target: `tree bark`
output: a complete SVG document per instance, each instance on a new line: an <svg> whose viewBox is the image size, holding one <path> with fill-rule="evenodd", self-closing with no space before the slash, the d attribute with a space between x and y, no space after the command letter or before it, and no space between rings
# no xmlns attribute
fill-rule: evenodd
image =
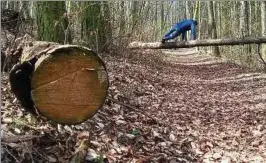
<svg viewBox="0 0 266 163"><path fill-rule="evenodd" d="M219 39L199 40L193 40L185 42L169 42L165 43L157 42L148 43L138 42L133 42L129 44L129 48L132 49L162 49L181 48L186 48L202 46L215 46L232 45L236 45L253 44L257 44L266 43L266 37L262 37L254 38L250 37L250 38L237 39L233 38L229 39Z"/></svg>
<svg viewBox="0 0 266 163"><path fill-rule="evenodd" d="M247 36L249 32L248 19L248 2L246 1L241 1L241 5L240 10L241 8L240 17L240 27L241 35L242 37L246 37Z"/></svg>
<svg viewBox="0 0 266 163"><path fill-rule="evenodd" d="M198 25L198 38L200 41L201 37L202 31L201 33L202 25L202 15L203 17L202 10L202 5L203 7L202 2L199 2L199 9L198 13L199 11Z"/></svg>
<svg viewBox="0 0 266 163"><path fill-rule="evenodd" d="M195 1L194 7L195 5L194 9L193 13L194 11L193 15L193 19L195 20L198 20L199 18L199 4L200 2L199 1Z"/></svg>
<svg viewBox="0 0 266 163"><path fill-rule="evenodd" d="M125 8L124 1L120 1L119 4L120 2L120 11L121 9L120 14L119 29L119 36L120 36L124 35L125 31Z"/></svg>
<svg viewBox="0 0 266 163"><path fill-rule="evenodd" d="M27 21L30 17L30 9L29 8L30 4L29 3L31 2L24 1L20 1L20 9L19 9L22 14L23 12L23 16Z"/></svg>
<svg viewBox="0 0 266 163"><path fill-rule="evenodd" d="M161 5L160 16L161 20L160 18L161 22L160 20L161 28L160 26L161 31L160 29L161 35L162 37L165 31L164 30L164 1L161 1Z"/></svg>
<svg viewBox="0 0 266 163"><path fill-rule="evenodd" d="M248 26L249 21L248 18L249 20L248 3L247 1L241 1L240 12L240 29L241 37L247 37L249 34L249 24ZM241 53L251 53L251 48L252 47L248 46L245 48L246 52L244 51Z"/></svg>
<svg viewBox="0 0 266 163"><path fill-rule="evenodd" d="M189 1L185 1L185 7L186 17L185 15L186 19L191 19L190 12L190 7L189 3L191 3ZM186 37L189 38L191 37L191 33L190 32L186 32Z"/></svg>
<svg viewBox="0 0 266 163"><path fill-rule="evenodd" d="M189 1L185 1L186 8L185 6L186 14L186 19L191 19L190 13L190 9L189 11L190 7L189 3L191 3Z"/></svg>
<svg viewBox="0 0 266 163"><path fill-rule="evenodd" d="M214 2L210 1L208 3L208 15L209 19L208 17L209 22L208 23L209 30L208 34L209 32L209 37L211 37L213 39L217 39L217 32L215 18L214 19L213 3ZM219 49L216 45L215 47L211 47L211 50L213 54L217 57L221 57L220 54Z"/></svg>
<svg viewBox="0 0 266 163"><path fill-rule="evenodd" d="M36 8L38 31L38 39L42 41L51 41L53 42L64 43L65 39L65 32L64 34L65 26L62 24L65 24L64 14L66 13L65 6L65 2L61 1L47 2L44 1L42 2L39 1L34 4L36 4Z"/></svg>
<svg viewBox="0 0 266 163"><path fill-rule="evenodd" d="M265 2L261 2L261 27L262 31L261 29L262 36L266 37L266 20L265 22L266 18L266 2L264 1ZM266 44L262 44L262 49L261 47L262 52L261 53L264 60L266 60Z"/></svg>
<svg viewBox="0 0 266 163"><path fill-rule="evenodd" d="M98 56L89 49L84 47L73 45L61 45L50 42L36 42L26 45L23 51L21 62L12 69L10 75L10 82L12 90L21 103L24 108L33 113L39 113L52 120L64 124L75 124L80 123L93 116L102 105L107 94L108 82L106 70L104 64Z"/></svg>
<svg viewBox="0 0 266 163"><path fill-rule="evenodd" d="M154 38L152 39L157 40L158 38L158 32L159 34L158 29L158 3L159 2L155 1L155 9L154 24L155 24L153 28L153 31L155 31L154 34Z"/></svg>
<svg viewBox="0 0 266 163"><path fill-rule="evenodd" d="M98 31L99 43L98 47L100 47L99 53L100 52L107 52L109 48L112 44L112 39L111 41L112 36L111 19L110 15L109 3L105 1L103 1L101 5L101 8L103 12L100 15L100 19L101 19L98 26Z"/></svg>
<svg viewBox="0 0 266 163"><path fill-rule="evenodd" d="M112 37L111 22L111 17L110 13L109 2L89 1L81 1L83 2L79 2L81 9L79 16L80 16L80 21L81 25L80 32L81 39L84 45L88 46L93 47L95 51L105 51L108 47L111 40L108 40Z"/></svg>

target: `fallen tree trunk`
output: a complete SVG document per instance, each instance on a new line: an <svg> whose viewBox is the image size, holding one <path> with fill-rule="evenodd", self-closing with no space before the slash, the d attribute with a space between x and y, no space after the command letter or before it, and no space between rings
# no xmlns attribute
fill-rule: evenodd
<svg viewBox="0 0 266 163"><path fill-rule="evenodd" d="M165 42L167 43L155 42L148 43L142 42L134 42L130 43L128 47L131 49L162 49L181 48L186 48L202 46L214 46L233 45L253 44L257 44L266 43L266 37L250 38L252 37L248 38L238 39L233 38L229 39L219 39L199 40L184 41L178 42Z"/></svg>
<svg viewBox="0 0 266 163"><path fill-rule="evenodd" d="M24 107L33 114L40 113L46 117L59 123L66 124L75 124L80 123L93 116L102 105L103 104L107 94L108 82L108 78L105 66L101 59L93 52L89 49L84 47L73 45L60 45L55 43L43 42L32 42L34 43L25 44L20 63L13 67L10 73L10 79L11 89Z"/></svg>

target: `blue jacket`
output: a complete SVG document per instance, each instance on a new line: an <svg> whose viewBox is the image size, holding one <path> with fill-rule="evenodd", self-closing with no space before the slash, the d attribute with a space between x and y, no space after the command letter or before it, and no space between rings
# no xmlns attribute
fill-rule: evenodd
<svg viewBox="0 0 266 163"><path fill-rule="evenodd" d="M186 31L192 30L191 31L191 35L192 39L196 39L196 32L195 28L196 24L197 24L195 20L189 19L185 20L184 20L175 24L170 31L165 34L164 38L165 40L169 40L174 38L180 35L181 33L182 35L182 39L184 39L186 35Z"/></svg>

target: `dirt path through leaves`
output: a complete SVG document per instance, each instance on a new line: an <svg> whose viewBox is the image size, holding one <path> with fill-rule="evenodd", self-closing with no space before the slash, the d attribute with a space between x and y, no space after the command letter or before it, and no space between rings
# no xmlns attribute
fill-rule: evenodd
<svg viewBox="0 0 266 163"><path fill-rule="evenodd" d="M131 102L166 125L163 127L153 126L149 124L153 134L151 136L156 138L159 134L163 139L154 145L147 147L155 153L169 151L168 157L178 157L181 155L175 149L179 149L187 154L191 154L191 158L196 157L197 161L212 162L222 161L227 162L235 161L238 162L265 162L266 160L266 125L266 75L262 73L250 72L234 64L227 63L217 58L205 55L201 55L195 50L179 49L181 50L168 50L163 52L166 58L166 65L158 65L154 68L143 65L127 64L116 65L121 73L112 80L114 85L119 84L119 89L127 94L123 93Z"/></svg>
<svg viewBox="0 0 266 163"><path fill-rule="evenodd" d="M199 55L193 51L183 53L180 50L171 60L175 66L174 71L170 72L169 77L172 76L172 83L173 89L169 96L176 96L175 101L170 102L177 106L170 107L168 111L175 112L173 117L168 121L174 124L179 124L180 120L184 120L190 126L191 132L198 145L210 148L209 152L205 153L203 157L210 160L217 159L240 162L240 161L253 162L266 162L265 126L266 122L266 74L248 72L242 69L238 65L229 64L215 58L209 56Z"/></svg>
<svg viewBox="0 0 266 163"><path fill-rule="evenodd" d="M15 143L5 143L1 146L5 149L1 154L6 158L2 162L11 162L15 160L31 159L40 162L44 160L52 162L68 162L72 159L83 156L88 160L92 153L106 156L109 162L128 162L132 163L157 162L221 162L225 163L236 162L266 162L266 74L248 71L234 64L227 63L214 57L199 54L195 49L181 49L177 50L165 50L161 54L160 50L149 50L132 52L122 56L102 55L108 70L110 83L108 99L102 109L91 119L79 125L73 126L64 126L41 120L36 120L21 110L11 91L7 81L7 74L2 74L2 114L1 118L2 128L6 135L27 135L38 136L38 139L24 141L20 140ZM84 139L89 138L88 145L77 148L80 144L84 143ZM77 152L79 148L84 150L81 156ZM119 100L120 104L114 101L109 99ZM132 106L130 108L122 103ZM30 157L25 154L30 153Z"/></svg>

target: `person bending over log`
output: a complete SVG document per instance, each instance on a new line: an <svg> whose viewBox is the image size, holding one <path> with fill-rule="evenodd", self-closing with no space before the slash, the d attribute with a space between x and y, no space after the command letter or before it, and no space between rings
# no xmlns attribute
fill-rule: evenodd
<svg viewBox="0 0 266 163"><path fill-rule="evenodd" d="M186 32L190 30L191 30L191 39L194 40L196 39L196 32L195 28L198 23L197 22L197 21L190 19L186 19L188 20L184 20L175 24L164 36L162 40L162 43L164 43L168 40L174 39L175 38L181 34L182 34L182 40L185 40L186 36Z"/></svg>

